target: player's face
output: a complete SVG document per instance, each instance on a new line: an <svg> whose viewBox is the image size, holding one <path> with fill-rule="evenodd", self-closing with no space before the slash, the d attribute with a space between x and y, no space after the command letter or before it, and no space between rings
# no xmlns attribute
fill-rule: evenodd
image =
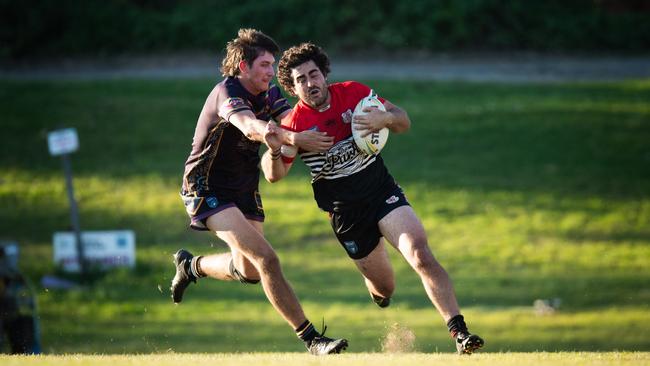
<svg viewBox="0 0 650 366"><path fill-rule="evenodd" d="M275 59L273 55L267 51L263 51L263 53L255 59L251 65L249 65L244 62L241 68L240 79L245 88L254 95L267 91L270 83L275 74L274 67Z"/></svg>
<svg viewBox="0 0 650 366"><path fill-rule="evenodd" d="M326 78L324 76L314 61L310 60L292 69L293 89L294 93L305 103L313 108L318 109L325 107L329 104L329 96Z"/></svg>

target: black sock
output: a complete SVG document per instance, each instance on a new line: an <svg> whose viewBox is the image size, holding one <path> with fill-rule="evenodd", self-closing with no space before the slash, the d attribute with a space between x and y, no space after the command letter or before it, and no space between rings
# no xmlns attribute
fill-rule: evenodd
<svg viewBox="0 0 650 366"><path fill-rule="evenodd" d="M298 327L295 331L298 337L307 344L309 345L314 338L319 335L312 323L308 320L307 320Z"/></svg>
<svg viewBox="0 0 650 366"><path fill-rule="evenodd" d="M470 334L465 323L463 316L459 314L451 318L447 323L447 325L449 332L454 339L460 334Z"/></svg>
<svg viewBox="0 0 650 366"><path fill-rule="evenodd" d="M191 259L188 273L192 275L196 278L198 279L199 278L206 277L206 276L201 270L199 262L203 257L204 256L196 256Z"/></svg>

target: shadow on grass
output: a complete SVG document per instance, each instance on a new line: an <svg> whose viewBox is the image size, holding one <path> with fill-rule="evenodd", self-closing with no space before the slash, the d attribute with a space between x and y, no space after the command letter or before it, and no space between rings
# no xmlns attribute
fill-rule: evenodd
<svg viewBox="0 0 650 366"><path fill-rule="evenodd" d="M131 316L108 320L94 320L94 328L85 327L86 317L52 318L47 317L42 320L46 330L52 328L57 330L48 331L43 339L44 351L48 353L81 353L106 354L184 352L201 353L277 352L305 352L304 346L295 336L290 328L275 316L271 316L272 321L262 325L259 321L221 319L210 311L202 320L200 314L177 313L175 317L154 320ZM575 324L566 323L571 315L544 317L518 312L499 314L498 319L505 324L479 323L488 342L484 352L575 351L636 351L646 349L650 346L647 340L639 340L626 334L625 328L611 332L613 319L609 318L601 322L585 321ZM381 352L381 340L387 333L391 320L385 321L377 309L372 315L356 320L348 317L332 321L329 334L333 336L343 336L350 340L349 352ZM453 345L444 326L422 325L412 320L406 322L416 335L415 352L454 352ZM242 311L252 311L247 307ZM354 311L364 311L356 307Z"/></svg>
<svg viewBox="0 0 650 366"><path fill-rule="evenodd" d="M531 307L536 299L560 299L562 310L583 310L614 306L644 306L650 303L650 292L642 290L650 280L646 274L632 273L604 273L580 270L561 274L541 273L535 270L500 269L494 273L467 271L460 268L451 270L459 303L464 307L478 306ZM86 303L129 304L133 302L152 301L172 304L169 288L174 272L171 263L165 267L148 264L140 260L136 271L123 270L115 271L96 279L92 284L76 291L63 291L49 290L47 297L56 302ZM352 265L338 264L336 268L317 266L307 269L291 261L283 261L284 273L302 302L326 304L344 303L359 307L372 303L361 276ZM185 299L190 304L195 301L213 301L217 303L268 303L261 285L244 285L234 281L226 282L203 278L197 284L193 284L186 290ZM396 288L393 298L393 304L413 309L433 309L418 276L403 263L395 262L396 276ZM130 308L125 307L121 309L128 312ZM136 313L142 309L132 308Z"/></svg>

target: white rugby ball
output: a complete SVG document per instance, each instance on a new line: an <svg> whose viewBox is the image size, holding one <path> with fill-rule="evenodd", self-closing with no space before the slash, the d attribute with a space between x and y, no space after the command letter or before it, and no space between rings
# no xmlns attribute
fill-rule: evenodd
<svg viewBox="0 0 650 366"><path fill-rule="evenodd" d="M353 117L368 114L362 110L367 107L375 107L382 111L385 111L385 107L371 89L370 94L359 101L353 113L352 124L351 122L352 133L354 140L359 149L368 155L378 154L385 145L387 141L389 133L388 128L384 128L377 132L368 135L364 137L360 136L367 130L356 130L354 118Z"/></svg>

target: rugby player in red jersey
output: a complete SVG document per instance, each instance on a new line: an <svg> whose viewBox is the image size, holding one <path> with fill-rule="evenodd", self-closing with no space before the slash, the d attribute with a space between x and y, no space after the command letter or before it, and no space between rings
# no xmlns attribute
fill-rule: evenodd
<svg viewBox="0 0 650 366"><path fill-rule="evenodd" d="M437 261L429 248L424 228L398 185L388 171L380 155L365 155L355 144L351 130L352 112L359 101L370 93L370 87L354 81L328 84L329 59L320 47L310 43L305 43L285 51L278 65L278 81L286 91L300 99L287 118L282 120L282 126L293 132L310 131L324 132L335 140L333 146L326 151L309 152L302 149L297 152L311 170L313 193L318 206L329 214L331 225L340 243L363 275L372 299L381 307L388 306L395 287L394 273L382 238L399 251L420 277L428 297L445 321L460 354L470 354L485 344L479 336L470 333L460 312L452 284L445 270ZM406 112L388 101L380 98L387 111L367 108L367 115L355 117L355 123L366 135L387 128L394 133L406 132L410 127L410 120ZM293 163L292 154L282 154L282 147L276 139L268 144L270 150L262 157L262 167L267 181L276 182L287 174Z"/></svg>
<svg viewBox="0 0 650 366"><path fill-rule="evenodd" d="M171 287L173 301L179 304L188 285L202 277L253 284L260 282L268 299L282 317L289 323L312 354L338 353L347 347L347 339L330 339L319 332L306 317L300 304L290 285L283 275L278 257L263 235L264 214L258 189L259 177L259 148L262 142L295 145L309 151L323 151L332 145L332 139L319 132L294 133L277 127L271 120L281 121L288 116L291 108L277 86L270 83L274 75L275 54L280 51L273 39L254 29L240 29L238 36L227 44L227 54L223 60L221 70L225 79L216 85L208 97L197 121L190 157L186 161L181 194L187 212L191 219L191 228L212 231L229 246L230 252L195 257L188 250L180 249L174 256L176 271Z"/></svg>

